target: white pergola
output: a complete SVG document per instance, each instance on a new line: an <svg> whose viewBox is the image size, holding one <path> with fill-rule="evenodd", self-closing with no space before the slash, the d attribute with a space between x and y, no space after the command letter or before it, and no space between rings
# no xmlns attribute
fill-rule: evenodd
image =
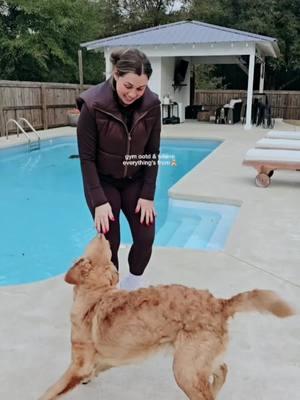
<svg viewBox="0 0 300 400"><path fill-rule="evenodd" d="M173 86L173 99L185 106L189 104L190 78L190 69L187 73L185 86L176 91L173 84L174 69L177 60L182 59L189 61L190 65L203 64L236 64L248 74L247 105L252 105L255 63L260 63L260 71L259 92L263 92L264 88L265 66L265 60L267 56L278 57L280 53L276 38L274 38L194 21L183 21L175 23L157 26L152 28L141 30L80 44L88 50L104 52L106 63L106 76L111 75L111 64L109 60L111 52L117 48L136 47L146 53L152 63L153 73L150 82L150 87L162 98L164 94L170 92ZM251 107L247 107L245 129L251 129ZM245 64L241 56L249 56L249 62ZM79 65L82 65L81 54L79 49Z"/></svg>

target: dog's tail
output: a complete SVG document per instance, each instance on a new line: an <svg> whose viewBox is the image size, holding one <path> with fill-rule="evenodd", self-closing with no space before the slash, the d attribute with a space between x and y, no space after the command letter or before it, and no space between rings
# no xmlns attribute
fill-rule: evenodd
<svg viewBox="0 0 300 400"><path fill-rule="evenodd" d="M277 295L275 292L268 290L252 290L254 291L245 292L238 294L227 300L223 300L224 308L227 317L231 317L237 312L246 312L257 311L263 313L270 313L278 317L283 318L296 314L291 306Z"/></svg>

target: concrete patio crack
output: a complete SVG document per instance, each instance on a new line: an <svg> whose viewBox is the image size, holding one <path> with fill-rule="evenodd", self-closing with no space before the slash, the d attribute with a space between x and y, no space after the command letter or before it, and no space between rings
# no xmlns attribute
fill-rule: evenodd
<svg viewBox="0 0 300 400"><path fill-rule="evenodd" d="M294 283L289 280L278 275L269 271L265 270L265 269L240 258L234 255L224 252L224 254L239 261L243 264L245 264L257 270L265 273L273 277L274 278L278 279L283 282L287 283L292 286L297 288L300 289L300 284Z"/></svg>

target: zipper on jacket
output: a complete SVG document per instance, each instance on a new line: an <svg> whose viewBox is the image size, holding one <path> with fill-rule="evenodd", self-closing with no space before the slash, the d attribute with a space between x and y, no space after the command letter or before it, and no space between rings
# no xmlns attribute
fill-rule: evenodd
<svg viewBox="0 0 300 400"><path fill-rule="evenodd" d="M131 143L133 130L134 130L138 122L146 116L152 109L152 108L157 107L155 106L153 107L152 107L141 115L135 122L130 131L129 132L126 124L125 124L123 120L115 116L115 115L104 110L99 108L95 108L95 109L100 111L108 115L109 115L120 122L124 126L126 134L127 134L127 138L126 155L130 155L130 153ZM125 164L123 176L124 178L127 176L128 166L129 165Z"/></svg>
<svg viewBox="0 0 300 400"><path fill-rule="evenodd" d="M127 139L127 143L126 154L128 155L130 154L131 140L132 138L129 131L128 133ZM124 172L123 177L126 177L128 169L128 167L127 162L124 167Z"/></svg>
<svg viewBox="0 0 300 400"><path fill-rule="evenodd" d="M130 155L130 151L132 136L132 134L134 130L137 125L137 124L141 119L145 117L145 115L150 111L146 111L136 120L133 126L132 126L130 131L129 132L126 125L127 136L128 140L127 141L127 145L126 154L129 155ZM123 177L125 177L127 176L128 166L126 163L125 165Z"/></svg>

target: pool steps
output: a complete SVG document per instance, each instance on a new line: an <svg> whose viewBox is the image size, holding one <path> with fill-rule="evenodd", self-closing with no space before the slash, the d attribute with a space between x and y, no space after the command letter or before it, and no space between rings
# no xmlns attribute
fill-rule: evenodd
<svg viewBox="0 0 300 400"><path fill-rule="evenodd" d="M170 220L166 222L156 235L155 244L159 242L159 246L194 248L199 248L200 242L202 248L206 248L206 245L210 238L215 228L215 221L216 217L212 219L211 215L203 216L197 216L197 215L192 218L191 216L187 217L182 216L170 221Z"/></svg>

